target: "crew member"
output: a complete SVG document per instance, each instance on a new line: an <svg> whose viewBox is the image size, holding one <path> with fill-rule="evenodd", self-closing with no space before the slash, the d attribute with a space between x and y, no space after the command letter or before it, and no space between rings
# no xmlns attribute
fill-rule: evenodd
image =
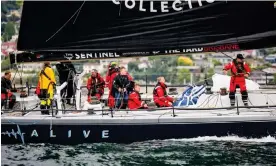
<svg viewBox="0 0 276 166"><path fill-rule="evenodd" d="M8 109L12 109L15 104L16 100L15 94L14 96L11 92L12 87L11 78L11 73L10 71L6 71L4 74L4 76L2 76L1 81L1 107L6 104L8 104Z"/></svg>
<svg viewBox="0 0 276 166"><path fill-rule="evenodd" d="M140 93L140 86L137 82L136 84L135 82L134 89L129 95L128 102L128 108L131 109L143 109L148 108L147 104L145 104L145 102L141 100L141 97L139 91Z"/></svg>
<svg viewBox="0 0 276 166"><path fill-rule="evenodd" d="M128 90L129 87L130 89L132 78L127 72L126 68L124 67L120 67L120 72L115 78L113 82L112 93L113 96L115 96L115 107L120 109L124 109L127 107L129 91Z"/></svg>
<svg viewBox="0 0 276 166"><path fill-rule="evenodd" d="M73 64L70 61L66 62L62 62L59 64L55 64L57 72L58 70L59 76L59 82L61 86L64 82L67 82L67 86L66 86L61 90L60 94L63 98L64 95L65 97L66 98L61 100L64 102L66 101L67 104L73 104L70 100L73 96L75 92L74 91L74 77L76 73L76 71ZM66 97L65 95L66 93Z"/></svg>
<svg viewBox="0 0 276 166"><path fill-rule="evenodd" d="M172 106L172 105L174 101L175 100L171 97L167 95L166 89L167 87L165 83L165 78L163 77L158 77L157 79L157 83L158 82L153 91L153 98L155 103L157 107L168 107Z"/></svg>
<svg viewBox="0 0 276 166"><path fill-rule="evenodd" d="M96 96L98 100L100 100L102 95L103 95L104 91L105 82L103 78L100 75L97 70L93 69L91 75L92 76L88 79L87 83L88 95L88 102L92 101L91 100L91 96Z"/></svg>
<svg viewBox="0 0 276 166"><path fill-rule="evenodd" d="M243 54L237 54L237 57L233 61L228 64L224 66L224 73L227 74L227 71L230 70L231 72L230 88L229 89L230 92L229 95L231 107L235 105L235 98L236 88L240 88L240 91L242 95L242 99L245 106L249 105L248 104L248 94L247 92L245 78L248 78L250 73L250 68L248 64L243 61L244 59L245 58L241 55Z"/></svg>
<svg viewBox="0 0 276 166"><path fill-rule="evenodd" d="M42 114L49 114L49 110L51 105L51 102L53 98L55 85L56 85L56 81L54 72L50 65L50 62L45 62L43 68L44 69L40 71L39 78L40 96L39 96L41 101L40 108L41 109L48 109L44 111L41 111Z"/></svg>
<svg viewBox="0 0 276 166"><path fill-rule="evenodd" d="M114 108L115 104L115 96L113 96L112 92L112 88L114 79L119 73L119 68L116 62L111 62L108 67L108 69L105 82L106 82L106 87L108 87L109 91L108 101L108 105L110 108Z"/></svg>

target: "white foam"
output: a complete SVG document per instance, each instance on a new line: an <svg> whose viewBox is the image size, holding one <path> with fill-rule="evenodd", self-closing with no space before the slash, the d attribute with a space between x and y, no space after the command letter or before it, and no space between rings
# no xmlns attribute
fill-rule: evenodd
<svg viewBox="0 0 276 166"><path fill-rule="evenodd" d="M276 143L276 138L269 135L270 136L259 138L249 138L234 136L227 136L223 137L211 136L207 136L194 138L176 139L170 139L166 141L176 141L193 142L198 142L215 141L223 141L240 142L249 142L266 143Z"/></svg>

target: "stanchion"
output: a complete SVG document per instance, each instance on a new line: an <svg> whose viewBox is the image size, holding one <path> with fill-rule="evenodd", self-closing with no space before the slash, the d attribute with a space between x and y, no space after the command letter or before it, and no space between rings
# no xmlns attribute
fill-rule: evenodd
<svg viewBox="0 0 276 166"><path fill-rule="evenodd" d="M237 107L237 115L239 115L240 114L239 109L239 105L237 96L236 95Z"/></svg>
<svg viewBox="0 0 276 166"><path fill-rule="evenodd" d="M173 117L176 117L175 112L174 105L173 108Z"/></svg>
<svg viewBox="0 0 276 166"><path fill-rule="evenodd" d="M148 80L147 82L148 78L147 80L147 73L146 76L146 95L148 93L147 84Z"/></svg>

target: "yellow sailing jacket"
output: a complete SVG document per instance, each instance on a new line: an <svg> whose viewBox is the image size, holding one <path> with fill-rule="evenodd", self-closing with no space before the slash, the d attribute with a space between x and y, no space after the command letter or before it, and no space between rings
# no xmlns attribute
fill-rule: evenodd
<svg viewBox="0 0 276 166"><path fill-rule="evenodd" d="M42 70L39 75L40 89L48 89L48 91L53 91L53 84L51 84L51 82L54 83L56 83L55 76L53 69L50 67L46 67L44 70L45 74L51 79L49 80L43 73L42 75Z"/></svg>

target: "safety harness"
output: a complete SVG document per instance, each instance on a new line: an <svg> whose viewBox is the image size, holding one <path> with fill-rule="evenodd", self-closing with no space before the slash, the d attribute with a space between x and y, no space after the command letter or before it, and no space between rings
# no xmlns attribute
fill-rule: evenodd
<svg viewBox="0 0 276 166"><path fill-rule="evenodd" d="M248 74L250 73L246 72L244 67L245 63L246 62L241 63L239 63L235 60L233 60L231 70L231 75L235 77L235 76L239 76L241 74ZM237 71L235 72L234 73L233 69L234 65ZM239 65L240 64L240 67Z"/></svg>
<svg viewBox="0 0 276 166"><path fill-rule="evenodd" d="M43 75L47 78L50 82L47 88L46 91L43 89L41 90L40 88L40 94L38 94L38 97L41 98L49 98L48 91L51 84L54 86L55 86L55 83L53 82L50 81L52 81L48 75L46 74L44 70L46 69L43 69L42 71L41 69L40 76Z"/></svg>

